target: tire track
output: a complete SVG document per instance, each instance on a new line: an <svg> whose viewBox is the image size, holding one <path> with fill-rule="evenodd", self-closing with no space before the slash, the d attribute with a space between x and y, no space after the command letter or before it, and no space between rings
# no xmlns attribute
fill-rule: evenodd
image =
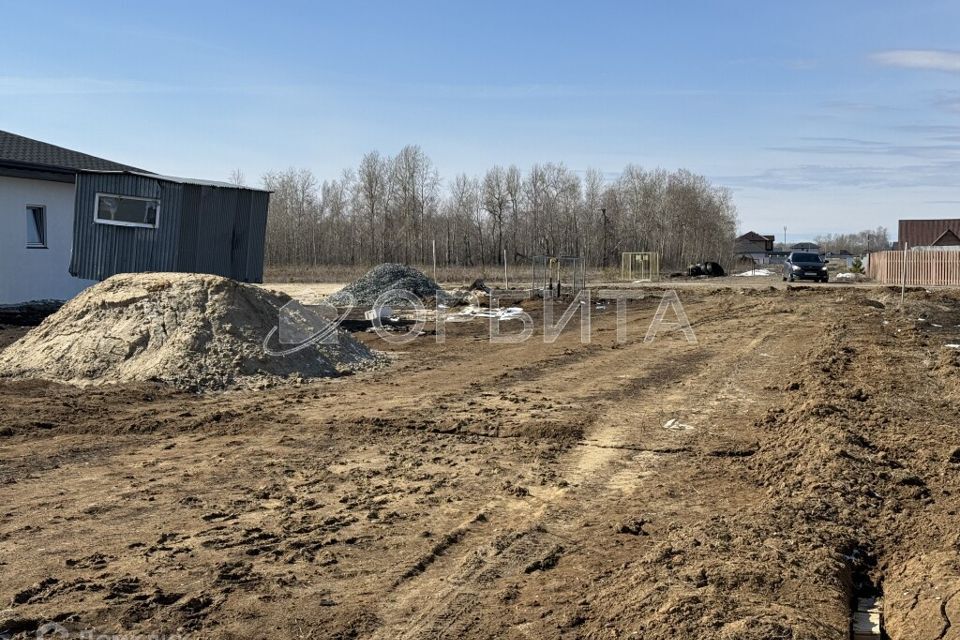
<svg viewBox="0 0 960 640"><path fill-rule="evenodd" d="M565 555L578 551L578 532L570 527L569 516L577 507L582 510L594 503L601 505L620 494L636 491L661 463L664 451L689 456L700 450L695 444L697 436L687 437L688 444L658 446L636 441L642 436L634 426L638 417L658 411L683 412L694 399L706 408L701 417L707 420L730 392L733 381L719 385L707 374L713 370L732 371L738 378L752 366L771 364L757 352L760 346L774 339L789 340L781 329L764 325L762 316L753 322L754 337L733 350L723 350L724 344L694 350L686 348L678 357L673 351L657 350L638 342L616 351L593 351L583 362L582 369L608 372L604 377L586 376L570 392L582 401L596 395L598 386L602 388L602 407L589 433L557 463L566 487L536 492L522 499L492 501L483 508L488 524L457 538L457 543L431 562L430 567L401 584L377 614L383 623L372 637L414 639L463 636L470 630L478 599L490 597L496 586L550 568ZM643 374L621 382L609 374L620 370L610 364L624 361L653 361ZM661 396L662 389L691 376L692 367L700 372L693 387L686 386ZM529 383L525 379L508 383L513 390ZM556 381L555 376L540 379L544 387ZM496 532L503 521L509 524L508 533ZM424 593L432 594L428 601L423 600Z"/></svg>

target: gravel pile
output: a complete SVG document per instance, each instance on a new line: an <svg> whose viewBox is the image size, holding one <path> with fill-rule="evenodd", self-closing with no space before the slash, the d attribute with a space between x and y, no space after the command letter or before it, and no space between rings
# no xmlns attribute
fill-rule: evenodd
<svg viewBox="0 0 960 640"><path fill-rule="evenodd" d="M312 378L334 376L382 363L384 358L340 330L337 344L316 344L284 356L269 355L264 349L264 340L279 321L280 309L290 301L290 297L218 276L176 273L119 274L85 290L15 343L0 352L0 377L40 378L82 385L139 381L156 381L195 391L257 387Z"/></svg>
<svg viewBox="0 0 960 640"><path fill-rule="evenodd" d="M385 292L397 289L411 292L422 299L434 298L440 288L436 282L415 268L395 263L384 263L374 267L363 276L344 288L328 297L327 301L335 305L345 305L351 302L351 294L355 305L371 305L375 303L379 296Z"/></svg>

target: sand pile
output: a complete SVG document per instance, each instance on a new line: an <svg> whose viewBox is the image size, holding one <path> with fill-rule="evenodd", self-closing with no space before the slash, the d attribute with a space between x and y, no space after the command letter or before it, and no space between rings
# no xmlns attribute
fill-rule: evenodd
<svg viewBox="0 0 960 640"><path fill-rule="evenodd" d="M306 378L334 376L378 363L383 358L340 330L338 344L312 346L285 356L270 356L264 351L263 340L278 323L279 310L290 297L218 276L174 273L144 274L120 274L87 289L15 343L0 353L0 376L47 379L77 384L121 383L135 381L157 381L192 390L213 390L234 387L253 387Z"/></svg>
<svg viewBox="0 0 960 640"><path fill-rule="evenodd" d="M363 276L329 297L328 302L335 305L345 305L351 302L351 295L355 305L373 305L379 296L385 292L398 289L411 292L422 299L433 298L440 289L436 282L415 268L400 264L392 263L384 263L374 267Z"/></svg>

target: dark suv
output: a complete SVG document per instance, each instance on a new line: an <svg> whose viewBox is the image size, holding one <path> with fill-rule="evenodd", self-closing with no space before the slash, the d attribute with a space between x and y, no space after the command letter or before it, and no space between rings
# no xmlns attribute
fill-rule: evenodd
<svg viewBox="0 0 960 640"><path fill-rule="evenodd" d="M826 283L828 280L828 274L826 261L822 260L817 253L792 252L787 258L784 264L783 273L783 281L794 281L797 279L810 279Z"/></svg>

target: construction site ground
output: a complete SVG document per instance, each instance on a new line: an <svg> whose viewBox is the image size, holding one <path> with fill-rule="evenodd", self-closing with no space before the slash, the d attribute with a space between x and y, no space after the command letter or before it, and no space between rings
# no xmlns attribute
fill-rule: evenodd
<svg viewBox="0 0 960 640"><path fill-rule="evenodd" d="M392 353L392 365L346 377L275 389L191 394L152 384L74 387L39 381L0 380L0 633L30 637L46 622L104 633L178 634L192 638L696 638L701 639L848 638L852 599L864 592L882 593L885 631L893 640L960 639L960 350L946 345L960 343L960 293L908 290L902 307L899 288L755 285L727 282L677 287L698 343L671 329L643 341L665 285L651 287L626 309L626 342L617 342L616 305L592 309L591 341L583 344L576 317L553 344L543 343L542 303L525 305L537 323L534 338L518 344L490 344L486 321L448 323L443 344L431 329L411 343L392 346L372 333L355 334L372 347ZM23 335L23 328L3 328L0 347Z"/></svg>

